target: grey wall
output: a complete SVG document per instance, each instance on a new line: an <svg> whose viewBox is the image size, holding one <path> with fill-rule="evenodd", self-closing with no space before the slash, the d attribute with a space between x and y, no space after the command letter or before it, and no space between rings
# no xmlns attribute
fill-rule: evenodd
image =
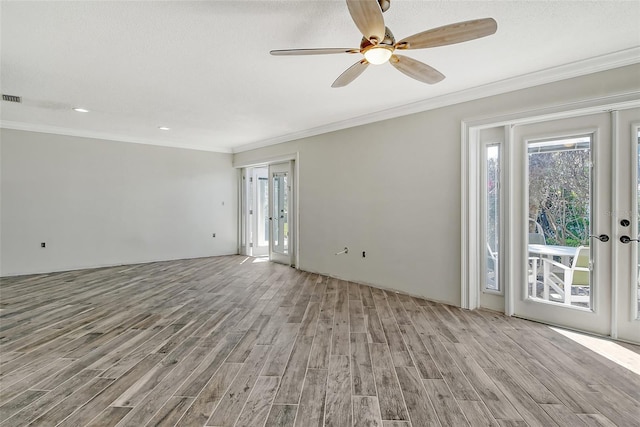
<svg viewBox="0 0 640 427"><path fill-rule="evenodd" d="M640 89L640 66L635 65L428 111L417 114L235 154L233 163L238 166L292 153L299 152L300 268L393 289L460 306L461 266L461 121L465 119L493 116L576 102ZM333 254L347 245L350 254L338 256ZM366 251L367 257L362 259L361 252Z"/></svg>
<svg viewBox="0 0 640 427"><path fill-rule="evenodd" d="M81 268L237 253L237 172L232 166L232 154L214 153L2 129L0 135L1 181L1 255L0 274L6 275L56 271ZM40 248L40 242L46 242L46 248Z"/></svg>

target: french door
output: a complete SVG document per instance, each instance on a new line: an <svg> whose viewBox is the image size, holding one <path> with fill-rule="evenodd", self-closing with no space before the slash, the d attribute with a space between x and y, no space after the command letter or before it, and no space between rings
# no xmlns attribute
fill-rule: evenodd
<svg viewBox="0 0 640 427"><path fill-rule="evenodd" d="M640 108L615 112L601 113L566 119L513 126L508 151L508 227L503 224L508 236L507 253L502 254L503 262L509 262L512 273L509 285L513 296L513 314L526 318L640 343L637 233L638 229L638 129L640 125Z"/></svg>
<svg viewBox="0 0 640 427"><path fill-rule="evenodd" d="M612 213L613 223L617 232L614 238L616 245L614 258L618 260L619 268L614 276L614 280L621 284L616 290L615 298L616 302L614 314L614 336L629 341L640 343L640 253L638 246L640 213L639 209L640 205L640 146L640 108L635 108L613 113L613 118L617 131L615 135L620 144L614 152L616 168L614 187L619 188L620 195L617 201L617 210ZM624 236L628 236L632 240L627 240Z"/></svg>
<svg viewBox="0 0 640 427"><path fill-rule="evenodd" d="M603 113L583 117L518 126L514 127L511 161L516 172L512 177L513 203L511 239L520 276L515 291L514 313L519 316L605 335L611 331L611 239L589 237L596 235L611 236L611 225L607 213L612 211L610 192L611 162L612 149L610 115Z"/></svg>
<svg viewBox="0 0 640 427"><path fill-rule="evenodd" d="M250 232L250 244L252 256L267 256L269 249L269 238L268 185L268 167L256 167L250 169L250 196L249 215L251 223L249 228Z"/></svg>
<svg viewBox="0 0 640 427"><path fill-rule="evenodd" d="M293 262L292 239L292 233L293 229L291 220L292 202L292 162L281 163L269 165L268 180L269 198L270 247L269 256L271 261L286 264L291 266Z"/></svg>

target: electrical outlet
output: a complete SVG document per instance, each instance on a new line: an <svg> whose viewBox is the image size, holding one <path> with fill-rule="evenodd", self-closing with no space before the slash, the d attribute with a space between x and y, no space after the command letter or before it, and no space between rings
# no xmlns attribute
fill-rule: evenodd
<svg viewBox="0 0 640 427"><path fill-rule="evenodd" d="M213 233L212 236L214 239L216 237L216 233Z"/></svg>
<svg viewBox="0 0 640 427"><path fill-rule="evenodd" d="M46 243L45 242L41 242L41 248L45 248L46 247Z"/></svg>
<svg viewBox="0 0 640 427"><path fill-rule="evenodd" d="M365 258L366 257L366 253L364 250L362 253L362 257Z"/></svg>

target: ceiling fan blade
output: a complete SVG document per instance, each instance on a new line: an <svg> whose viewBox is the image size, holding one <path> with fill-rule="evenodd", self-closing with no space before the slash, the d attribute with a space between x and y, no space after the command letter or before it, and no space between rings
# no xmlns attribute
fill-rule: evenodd
<svg viewBox="0 0 640 427"><path fill-rule="evenodd" d="M497 30L497 24L495 20L491 18L472 20L447 25L426 31L407 37L396 44L396 49L417 49L443 46L467 41L483 37L494 34Z"/></svg>
<svg viewBox="0 0 640 427"><path fill-rule="evenodd" d="M432 84L439 82L445 78L443 74L428 65L409 57L398 55L393 55L389 62L397 69L408 76L425 83Z"/></svg>
<svg viewBox="0 0 640 427"><path fill-rule="evenodd" d="M384 39L385 35L385 26L382 11L377 0L347 0L346 2L350 13L353 20L356 25L365 38L376 44Z"/></svg>
<svg viewBox="0 0 640 427"><path fill-rule="evenodd" d="M362 59L350 67L341 74L334 82L331 87L334 88L343 87L347 85L357 78L361 74L365 71L369 64L366 59Z"/></svg>
<svg viewBox="0 0 640 427"><path fill-rule="evenodd" d="M276 56L303 55L317 55L328 54L351 53L359 53L361 50L354 48L313 48L311 49L295 49L275 50L271 50L269 54Z"/></svg>

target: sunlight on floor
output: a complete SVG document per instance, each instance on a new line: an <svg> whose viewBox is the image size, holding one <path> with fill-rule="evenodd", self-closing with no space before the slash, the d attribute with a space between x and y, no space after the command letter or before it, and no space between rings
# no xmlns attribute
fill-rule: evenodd
<svg viewBox="0 0 640 427"><path fill-rule="evenodd" d="M550 327L554 331L561 334L610 360L639 375L640 375L640 354L626 348L618 343L602 338L586 335L571 331Z"/></svg>
<svg viewBox="0 0 640 427"><path fill-rule="evenodd" d="M263 257L256 257L253 261L253 263L256 263L269 262L269 258L265 256Z"/></svg>

